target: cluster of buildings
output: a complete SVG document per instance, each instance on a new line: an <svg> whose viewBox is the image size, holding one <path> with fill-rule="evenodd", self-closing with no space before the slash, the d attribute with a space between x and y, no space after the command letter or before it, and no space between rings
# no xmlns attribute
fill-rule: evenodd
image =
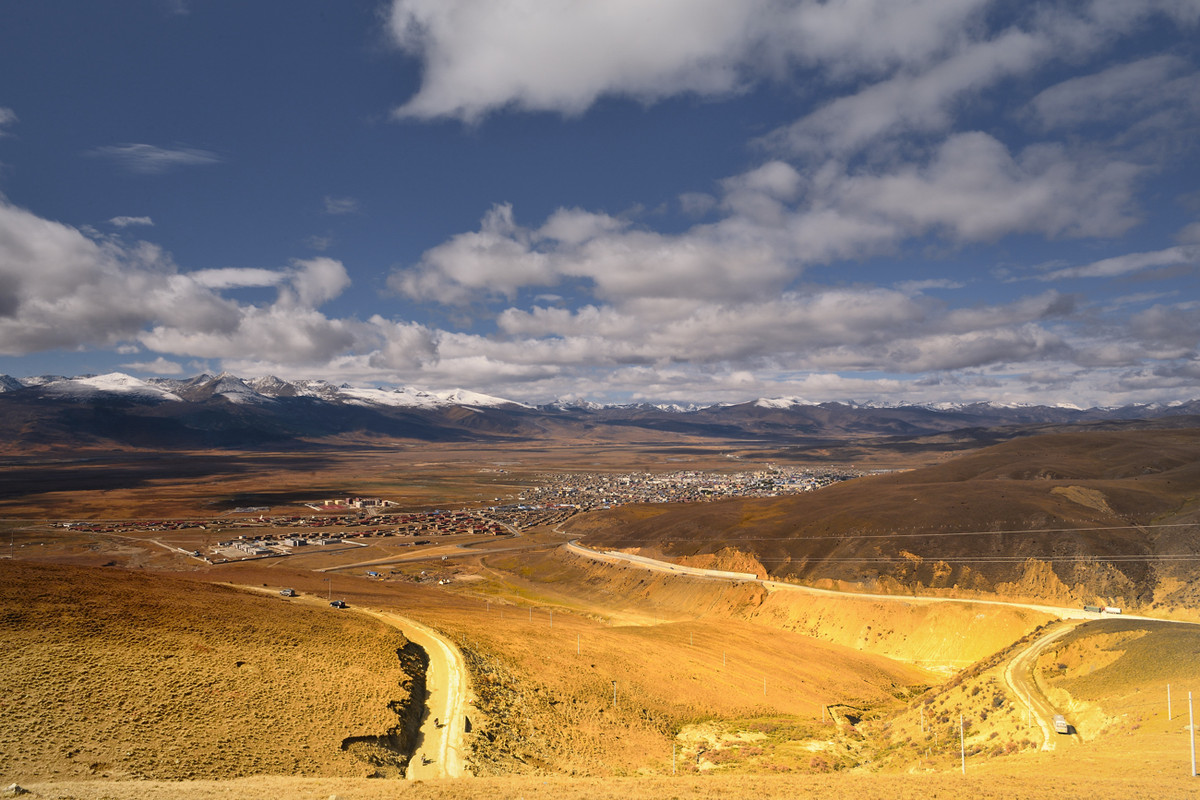
<svg viewBox="0 0 1200 800"><path fill-rule="evenodd" d="M863 472L847 468L825 469L768 468L751 472L728 472L680 471L669 473L634 473L617 475L597 473L566 473L543 476L543 485L522 495L522 501L532 505L569 505L582 509L614 506L631 503L654 503L697 502L726 497L771 497L811 491L842 481L862 476Z"/></svg>
<svg viewBox="0 0 1200 800"><path fill-rule="evenodd" d="M576 506L555 504L545 505L533 505L522 503L489 508L486 513L489 518L500 521L517 530L527 530L534 527L557 526L582 510Z"/></svg>
<svg viewBox="0 0 1200 800"><path fill-rule="evenodd" d="M101 533L199 530L221 531L247 529L247 534L219 542L213 549L223 560L283 556L303 547L362 543L364 537L402 536L401 546L429 544L427 537L454 535L501 535L537 527L555 527L576 514L592 509L635 503L699 502L726 497L767 497L806 492L865 474L849 468L807 469L769 467L758 471L728 472L680 471L669 473L566 473L541 475L541 485L520 495L519 502L478 511L462 509L403 513L386 510L398 504L378 498L350 497L317 501L306 505L324 513L301 516L268 516L262 508L244 516L206 519L56 522L54 526L77 531ZM267 528L285 529L277 533L264 532ZM207 558L198 550L190 551L194 556Z"/></svg>
<svg viewBox="0 0 1200 800"><path fill-rule="evenodd" d="M378 498L349 497L341 498L326 499L304 505L317 511L363 510L368 511L374 511L396 505L393 501Z"/></svg>

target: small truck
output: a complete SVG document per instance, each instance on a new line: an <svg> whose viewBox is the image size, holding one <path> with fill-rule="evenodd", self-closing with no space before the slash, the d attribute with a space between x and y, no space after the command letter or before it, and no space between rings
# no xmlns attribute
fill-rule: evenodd
<svg viewBox="0 0 1200 800"><path fill-rule="evenodd" d="M297 595L296 590L289 588L285 588L280 590L279 594L284 597L296 597Z"/></svg>
<svg viewBox="0 0 1200 800"><path fill-rule="evenodd" d="M1053 715L1053 725L1056 733L1063 734L1071 734L1071 727L1066 720L1064 716L1060 714Z"/></svg>

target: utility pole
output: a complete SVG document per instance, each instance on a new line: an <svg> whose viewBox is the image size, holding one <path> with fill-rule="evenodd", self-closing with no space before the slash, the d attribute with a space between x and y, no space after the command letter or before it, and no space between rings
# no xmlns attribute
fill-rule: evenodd
<svg viewBox="0 0 1200 800"><path fill-rule="evenodd" d="M1170 685L1168 682L1167 687L1168 715L1168 722L1172 721L1172 713L1171 692Z"/></svg>
<svg viewBox="0 0 1200 800"><path fill-rule="evenodd" d="M676 775L676 745L673 741L672 746L672 775Z"/></svg>
<svg viewBox="0 0 1200 800"><path fill-rule="evenodd" d="M551 608L549 612L550 625L551 629L553 626L553 611Z"/></svg>
<svg viewBox="0 0 1200 800"><path fill-rule="evenodd" d="M577 656L581 655L580 654L580 634L577 633Z"/></svg>
<svg viewBox="0 0 1200 800"><path fill-rule="evenodd" d="M964 727L963 716L960 712L960 738L961 768L962 774L965 775L965 734Z"/></svg>
<svg viewBox="0 0 1200 800"><path fill-rule="evenodd" d="M616 708L616 684L615 680L612 681L613 691L613 707Z"/></svg>
<svg viewBox="0 0 1200 800"><path fill-rule="evenodd" d="M1191 756L1192 776L1197 777L1195 738L1195 729L1192 704L1192 694L1189 690L1188 697L1189 719L1189 725L1191 748Z"/></svg>

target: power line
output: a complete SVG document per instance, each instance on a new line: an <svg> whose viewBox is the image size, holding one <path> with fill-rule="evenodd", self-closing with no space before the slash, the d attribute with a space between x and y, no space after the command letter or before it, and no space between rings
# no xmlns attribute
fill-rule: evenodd
<svg viewBox="0 0 1200 800"><path fill-rule="evenodd" d="M819 540L884 539L941 537L1074 532L1093 532L1127 530L1140 530L1183 527L1198 527L1198 523L1169 523L1157 524L1093 527L1073 527L1030 529L1013 529L970 531L933 531L921 533L883 533L877 534L855 533L782 537L750 537L720 536L719 541L753 542L757 541L776 542L815 541ZM660 543L666 539L634 539L620 538L621 543Z"/></svg>
<svg viewBox="0 0 1200 800"><path fill-rule="evenodd" d="M1159 561L1170 562L1187 562L1200 561L1200 552L1194 554L1097 555L1054 556L1050 555L1002 556L981 556L975 557L953 556L942 557L931 555L919 557L923 561L941 561L947 563L1023 563L1031 559L1050 562L1102 563ZM794 563L808 561L823 563L829 562L881 564L912 563L914 559L902 556L883 557L818 557L810 559L806 558L755 558L759 563Z"/></svg>

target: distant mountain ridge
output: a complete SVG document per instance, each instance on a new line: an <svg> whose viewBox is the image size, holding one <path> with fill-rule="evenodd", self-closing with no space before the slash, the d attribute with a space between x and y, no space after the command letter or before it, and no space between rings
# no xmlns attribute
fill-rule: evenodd
<svg viewBox="0 0 1200 800"><path fill-rule="evenodd" d="M284 380L272 375L246 379L226 373L191 377L141 379L121 373L68 378L51 375L20 379L0 374L0 432L13 446L122 445L141 447L254 447L358 435L431 441L543 440L559 437L597 437L611 440L692 437L702 439L795 445L823 440L869 437L906 438L1018 426L1039 426L1129 420L1154 420L1200 414L1200 402L1085 409L1056 406L1005 406L983 403L892 406L846 402L813 403L797 398L762 398L744 403L714 405L557 403L535 406L462 389L434 392L412 388L362 388L320 380Z"/></svg>

